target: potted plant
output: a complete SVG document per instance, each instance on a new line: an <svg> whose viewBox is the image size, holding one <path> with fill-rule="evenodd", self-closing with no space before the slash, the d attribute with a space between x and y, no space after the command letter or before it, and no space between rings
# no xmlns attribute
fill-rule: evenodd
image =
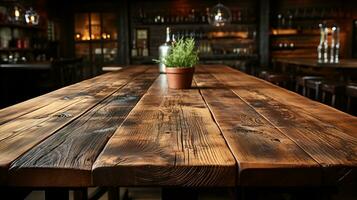
<svg viewBox="0 0 357 200"><path fill-rule="evenodd" d="M166 67L166 71L168 82L169 88L178 89L186 89L191 87L194 71L194 67L198 61L198 54L195 48L195 41L193 38L181 39L172 44L172 48L167 56L161 60L154 60L159 63L163 63Z"/></svg>

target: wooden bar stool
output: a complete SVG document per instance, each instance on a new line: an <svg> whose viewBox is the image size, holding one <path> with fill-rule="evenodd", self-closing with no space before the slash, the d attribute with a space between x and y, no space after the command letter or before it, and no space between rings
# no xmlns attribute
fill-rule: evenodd
<svg viewBox="0 0 357 200"><path fill-rule="evenodd" d="M298 76L298 78L297 76L295 80L296 82L295 86L295 90L298 94L299 92L300 87L302 88L302 92L303 96L306 96L307 95L307 91L306 84L308 80L322 80L323 78L324 77L316 76Z"/></svg>
<svg viewBox="0 0 357 200"><path fill-rule="evenodd" d="M266 80L270 82L279 86L287 87L289 82L290 82L291 79L289 75L276 73L271 73L273 74L269 74L265 77L265 81Z"/></svg>
<svg viewBox="0 0 357 200"><path fill-rule="evenodd" d="M357 97L357 83L351 83L346 86L345 90L347 97L347 111L350 112L351 112L351 110L352 98L356 99Z"/></svg>
<svg viewBox="0 0 357 200"><path fill-rule="evenodd" d="M258 77L262 79L266 79L267 76L271 73L273 73L269 70L266 69L262 70L259 72Z"/></svg>
<svg viewBox="0 0 357 200"><path fill-rule="evenodd" d="M326 93L330 93L331 95L331 106L336 107L336 96L341 97L344 95L345 91L345 83L329 82L324 82L321 84L322 98L322 102L325 103L326 101Z"/></svg>
<svg viewBox="0 0 357 200"><path fill-rule="evenodd" d="M305 85L306 89L306 96L311 98L310 91L313 90L314 90L315 94L313 98L313 99L317 100L321 100L319 99L320 95L320 90L323 79L309 79L311 80L307 80Z"/></svg>

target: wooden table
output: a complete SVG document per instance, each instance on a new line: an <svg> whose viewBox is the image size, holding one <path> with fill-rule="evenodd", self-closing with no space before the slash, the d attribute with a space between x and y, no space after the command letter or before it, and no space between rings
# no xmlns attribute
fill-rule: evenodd
<svg viewBox="0 0 357 200"><path fill-rule="evenodd" d="M171 90L167 88L166 75L159 75L157 67L143 66L132 66L119 71L108 73L4 109L0 111L0 184L4 186L25 187L73 187L106 186L178 186L201 187L274 186L333 186L348 181L356 181L357 153L357 118L225 66L214 65L197 67L194 79L193 88L188 90Z"/></svg>

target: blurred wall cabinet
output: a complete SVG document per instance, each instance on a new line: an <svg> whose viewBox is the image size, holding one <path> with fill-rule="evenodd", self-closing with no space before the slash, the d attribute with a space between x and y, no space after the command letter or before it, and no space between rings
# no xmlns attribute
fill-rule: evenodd
<svg viewBox="0 0 357 200"><path fill-rule="evenodd" d="M84 58L86 65L91 67L86 70L86 73L91 76L98 75L101 71L101 67L105 65L118 63L118 30L117 17L115 13L93 12L88 13L76 13L74 17L75 19L74 30L75 52L76 57L80 57Z"/></svg>

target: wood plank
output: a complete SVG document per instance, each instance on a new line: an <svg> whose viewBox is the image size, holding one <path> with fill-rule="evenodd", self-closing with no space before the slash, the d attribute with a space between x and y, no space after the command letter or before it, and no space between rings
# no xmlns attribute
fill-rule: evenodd
<svg viewBox="0 0 357 200"><path fill-rule="evenodd" d="M4 124L21 116L27 114L43 107L54 102L55 101L59 100L65 96L67 98L72 98L77 95L81 92L85 92L89 89L99 84L103 84L114 83L119 77L114 73L107 73L100 76L95 77L66 87L61 88L52 92L28 100L2 109L0 109L0 125ZM124 71L130 71L134 68L140 68L140 66L133 66L131 67L125 68L119 73L128 73Z"/></svg>
<svg viewBox="0 0 357 200"><path fill-rule="evenodd" d="M303 110L310 115L318 119L327 123L333 124L336 128L341 130L347 134L357 138L357 131L350 131L357 129L357 118L349 114L345 113L330 106L314 101L313 101L306 97L299 95L294 92L287 90L275 85L252 76L249 76L241 72L229 68L224 70L230 71L226 73L231 73L239 75L239 78L235 78L231 80L226 80L232 85L239 84L239 88L249 89L252 88L259 88L259 91L272 98L287 105ZM216 71L218 69L211 68Z"/></svg>
<svg viewBox="0 0 357 200"><path fill-rule="evenodd" d="M123 86L135 76L146 71L150 67L139 67L121 72L117 72L112 75L114 79L109 79L109 82L106 81L108 77L104 76L104 80L97 78L90 81L94 84L89 88L87 84L83 84L83 91L78 91L74 96L62 95L58 100L38 109L24 115L23 115L0 126L0 184L4 184L6 181L8 168L10 163L39 143L90 109ZM72 94L70 90L69 94Z"/></svg>
<svg viewBox="0 0 357 200"><path fill-rule="evenodd" d="M236 163L220 131L211 116L197 89L183 90L167 90L166 75L161 75L154 84L111 138L93 166L93 180L95 185L142 186L235 186L236 168Z"/></svg>
<svg viewBox="0 0 357 200"><path fill-rule="evenodd" d="M198 68L194 79L201 90L202 95L210 109L224 136L234 156L238 163L238 185L247 186L296 186L319 185L321 181L320 165L315 161L298 146L246 103L209 73L204 73L203 69Z"/></svg>
<svg viewBox="0 0 357 200"><path fill-rule="evenodd" d="M271 85L263 82L239 72L226 68L224 73L216 68L205 68L205 70L212 72L216 78L224 83L229 87L240 97L250 105L265 118L302 148L307 153L323 167L323 184L333 184L340 183L346 180L357 180L356 172L357 160L357 138L353 136L357 130L353 129L346 130L338 127L338 124L332 124L321 119L315 118L311 111L307 111L284 101L280 101L269 96L259 87L253 87L247 88L244 82L247 81L251 82L255 80L261 84L263 89ZM306 99L306 101L300 102L298 106L302 106L306 102L311 101ZM214 73L217 70L222 73ZM269 95L278 96L273 93Z"/></svg>
<svg viewBox="0 0 357 200"><path fill-rule="evenodd" d="M50 186L77 187L86 187L91 186L91 173L92 165L108 140L151 85L159 74L157 69L153 68L145 73L136 77L129 83L89 111L57 132L12 163L10 168L9 185L18 186L46 187Z"/></svg>

